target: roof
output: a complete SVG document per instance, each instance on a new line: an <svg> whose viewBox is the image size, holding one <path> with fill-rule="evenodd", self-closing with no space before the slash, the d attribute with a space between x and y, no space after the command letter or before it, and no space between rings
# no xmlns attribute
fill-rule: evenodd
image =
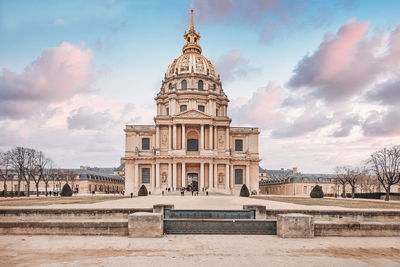
<svg viewBox="0 0 400 267"><path fill-rule="evenodd" d="M263 169L259 166L260 172L266 172L267 178L260 180L260 184L273 184L288 183L301 182L324 183L331 183L334 178L335 180L335 175L331 174L316 174L296 172L294 173L292 169L284 170L273 170Z"/></svg>

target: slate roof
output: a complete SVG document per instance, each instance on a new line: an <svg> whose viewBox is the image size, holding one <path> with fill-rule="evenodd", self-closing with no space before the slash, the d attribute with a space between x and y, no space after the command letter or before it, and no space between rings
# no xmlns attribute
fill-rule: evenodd
<svg viewBox="0 0 400 267"><path fill-rule="evenodd" d="M335 176L332 174L315 174L296 172L295 174L292 169L284 170L272 170L262 169L260 166L260 170L264 170L266 173L267 178L260 180L259 184L272 184L289 183L300 182L323 183L329 183L334 182Z"/></svg>

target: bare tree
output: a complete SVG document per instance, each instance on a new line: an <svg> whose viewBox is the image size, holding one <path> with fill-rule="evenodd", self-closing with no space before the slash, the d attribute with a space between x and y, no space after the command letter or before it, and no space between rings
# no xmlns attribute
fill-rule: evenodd
<svg viewBox="0 0 400 267"><path fill-rule="evenodd" d="M39 195L39 184L41 180L42 180L45 173L44 171L47 166L49 159L47 159L42 151L38 151L33 149L29 149L31 150L28 150L28 158L27 171L29 178L33 180L35 184L36 188L36 192L37 198Z"/></svg>
<svg viewBox="0 0 400 267"><path fill-rule="evenodd" d="M7 197L7 181L9 177L10 170L12 166L11 164L11 160L10 153L8 152L0 152L0 178L3 179L4 185L3 183L4 197ZM11 187L11 191L13 190Z"/></svg>
<svg viewBox="0 0 400 267"><path fill-rule="evenodd" d="M47 195L49 184L49 183L52 179L54 182L55 176L56 178L57 171L54 167L54 164L52 160L48 158L47 167L42 168L42 172L43 172L42 176L42 180L45 184L45 191Z"/></svg>
<svg viewBox="0 0 400 267"><path fill-rule="evenodd" d="M374 153L370 156L369 163L371 169L376 175L379 181L385 190L386 194L385 201L389 201L390 195L391 186L400 182L400 146L394 146L390 148L385 148Z"/></svg>
<svg viewBox="0 0 400 267"><path fill-rule="evenodd" d="M379 187L379 182L375 174L370 172L367 168L362 174L359 180L360 189L362 193L371 193L376 192Z"/></svg>
<svg viewBox="0 0 400 267"><path fill-rule="evenodd" d="M26 172L26 169L28 164L27 160L28 156L28 151L29 149L22 147L15 147L14 149L10 150L10 156L12 168L17 172L18 176L18 187L17 191L18 191L17 195L20 196L20 188L22 179L26 180L27 186L27 193L28 197L30 193L30 188L29 177Z"/></svg>
<svg viewBox="0 0 400 267"><path fill-rule="evenodd" d="M342 185L342 197L345 198L346 198L346 185L348 182L346 178L346 175L345 166L337 166L335 169L336 176L335 181L336 184L338 184Z"/></svg>

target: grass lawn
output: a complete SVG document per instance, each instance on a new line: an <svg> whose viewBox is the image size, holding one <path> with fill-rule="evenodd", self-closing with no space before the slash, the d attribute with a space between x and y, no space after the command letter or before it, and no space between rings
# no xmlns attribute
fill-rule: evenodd
<svg viewBox="0 0 400 267"><path fill-rule="evenodd" d="M44 206L56 204L88 204L118 199L125 198L125 196L117 195L103 195L99 196L83 196L61 197L36 197L36 196L16 198L0 198L0 206Z"/></svg>
<svg viewBox="0 0 400 267"><path fill-rule="evenodd" d="M259 199L263 199L282 202L298 204L302 205L319 206L335 206L347 208L354 208L387 209L400 209L400 202L392 202L376 201L345 199L337 198L339 199L328 198L324 198L320 199L316 198L288 197L256 197Z"/></svg>

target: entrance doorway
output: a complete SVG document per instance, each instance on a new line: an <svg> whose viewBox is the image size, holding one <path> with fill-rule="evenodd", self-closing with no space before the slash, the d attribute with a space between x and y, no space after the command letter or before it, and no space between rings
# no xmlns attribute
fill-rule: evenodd
<svg viewBox="0 0 400 267"><path fill-rule="evenodd" d="M196 173L189 173L188 176L188 188L189 186L191 190L198 191L198 174Z"/></svg>

